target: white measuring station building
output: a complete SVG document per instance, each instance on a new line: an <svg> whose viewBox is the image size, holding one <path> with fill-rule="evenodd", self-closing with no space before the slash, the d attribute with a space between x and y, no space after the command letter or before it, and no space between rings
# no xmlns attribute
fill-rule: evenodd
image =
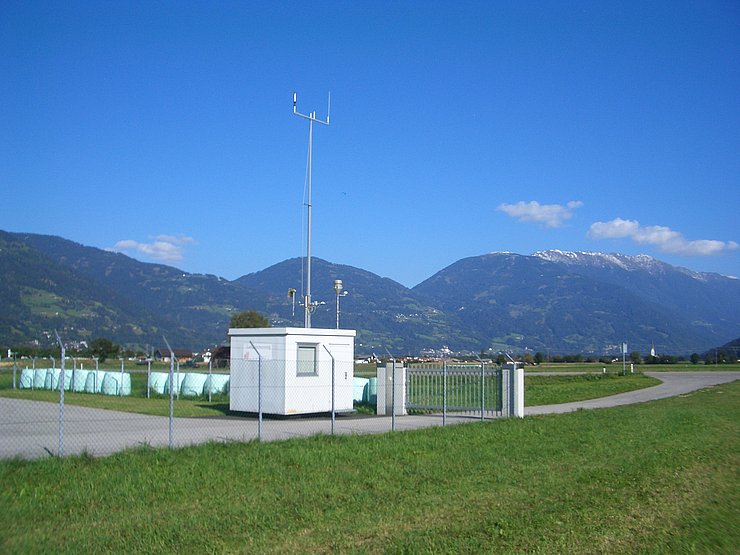
<svg viewBox="0 0 740 555"><path fill-rule="evenodd" d="M353 410L353 382L355 330L283 327L279 328L229 328L231 351L230 410L242 412L281 415L293 415L331 412L345 412Z"/></svg>

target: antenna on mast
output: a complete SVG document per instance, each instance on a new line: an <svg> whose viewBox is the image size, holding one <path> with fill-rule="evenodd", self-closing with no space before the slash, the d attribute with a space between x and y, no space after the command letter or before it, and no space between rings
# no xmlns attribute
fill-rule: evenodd
<svg viewBox="0 0 740 555"><path fill-rule="evenodd" d="M317 119L315 111L308 114L303 114L297 111L297 93L293 91L293 114L309 121L308 167L307 186L307 248L306 279L306 289L303 302L304 308L304 328L311 328L311 314L319 303L313 302L311 298L311 215L312 206L311 201L312 179L312 144L313 124L314 122L329 126L330 98L330 92L328 103L326 120Z"/></svg>

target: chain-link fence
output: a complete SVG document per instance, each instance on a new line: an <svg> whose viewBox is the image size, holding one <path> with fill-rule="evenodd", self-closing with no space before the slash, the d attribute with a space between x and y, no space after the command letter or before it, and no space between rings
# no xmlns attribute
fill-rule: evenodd
<svg viewBox="0 0 740 555"><path fill-rule="evenodd" d="M72 359L23 361L0 367L0 458L58 456L88 453L97 457L137 446L176 447L211 441L275 440L318 434L364 434L465 422L482 416L499 417L497 396L500 388L494 369L483 369L465 382L465 389L473 388L478 379L488 392L469 393L474 404L486 410L479 414L456 412L456 405L425 408L421 413L407 399L407 386L420 379L398 363L395 374L382 368L380 381L373 365L364 365L362 376L354 376L354 361L338 360L327 350L328 357L282 360L263 357L247 360L215 361L199 367L186 367L173 360L166 362L115 361L104 366ZM449 391L432 391L435 383L444 388L444 380L423 385L427 398L445 399L461 382L448 382ZM387 396L384 390L393 393L394 378L400 394Z"/></svg>
<svg viewBox="0 0 740 555"><path fill-rule="evenodd" d="M177 437L175 422L180 419L180 428L187 428L187 420L199 417L207 421L209 416L222 416L228 413L228 392L229 370L206 365L200 368L182 368L175 362L171 377L168 363L151 363L137 364L131 361L117 361L99 365L92 360L65 358L63 365L61 359L21 360L14 366L5 364L0 370L0 457L38 457L46 454L57 455L76 454L86 452L96 455L105 455L125 448L143 445L160 446L173 446L208 440L206 436ZM170 398L174 409L170 417Z"/></svg>

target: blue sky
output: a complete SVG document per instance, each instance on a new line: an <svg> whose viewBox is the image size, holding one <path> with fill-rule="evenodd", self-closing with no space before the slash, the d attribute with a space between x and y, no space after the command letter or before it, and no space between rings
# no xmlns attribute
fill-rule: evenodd
<svg viewBox="0 0 740 555"><path fill-rule="evenodd" d="M495 2L0 2L0 180L3 230L59 235L90 246L120 250L140 260L170 264L191 272L216 274L231 279L305 253L304 196L308 124L292 114L292 93L297 90L299 111L326 115L327 93L332 92L331 125L314 127L312 254L331 261L361 267L411 287L460 258L498 251L526 254L547 249L642 253L691 269L740 276L740 61L740 4L734 1L558 2L503 1Z"/></svg>

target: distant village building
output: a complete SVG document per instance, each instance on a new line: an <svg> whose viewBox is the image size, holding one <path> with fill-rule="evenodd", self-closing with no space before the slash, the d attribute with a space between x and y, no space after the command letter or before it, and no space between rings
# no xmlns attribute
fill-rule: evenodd
<svg viewBox="0 0 740 555"><path fill-rule="evenodd" d="M231 354L231 349L230 345L221 345L212 350L211 357L213 361L213 366L217 368L224 368L228 367Z"/></svg>
<svg viewBox="0 0 740 555"><path fill-rule="evenodd" d="M189 350L185 349L172 349L175 356L175 360L179 362L184 362L189 360L193 358L193 352ZM170 362L170 352L167 348L163 348L155 351L154 353L155 359L164 361L165 362Z"/></svg>

